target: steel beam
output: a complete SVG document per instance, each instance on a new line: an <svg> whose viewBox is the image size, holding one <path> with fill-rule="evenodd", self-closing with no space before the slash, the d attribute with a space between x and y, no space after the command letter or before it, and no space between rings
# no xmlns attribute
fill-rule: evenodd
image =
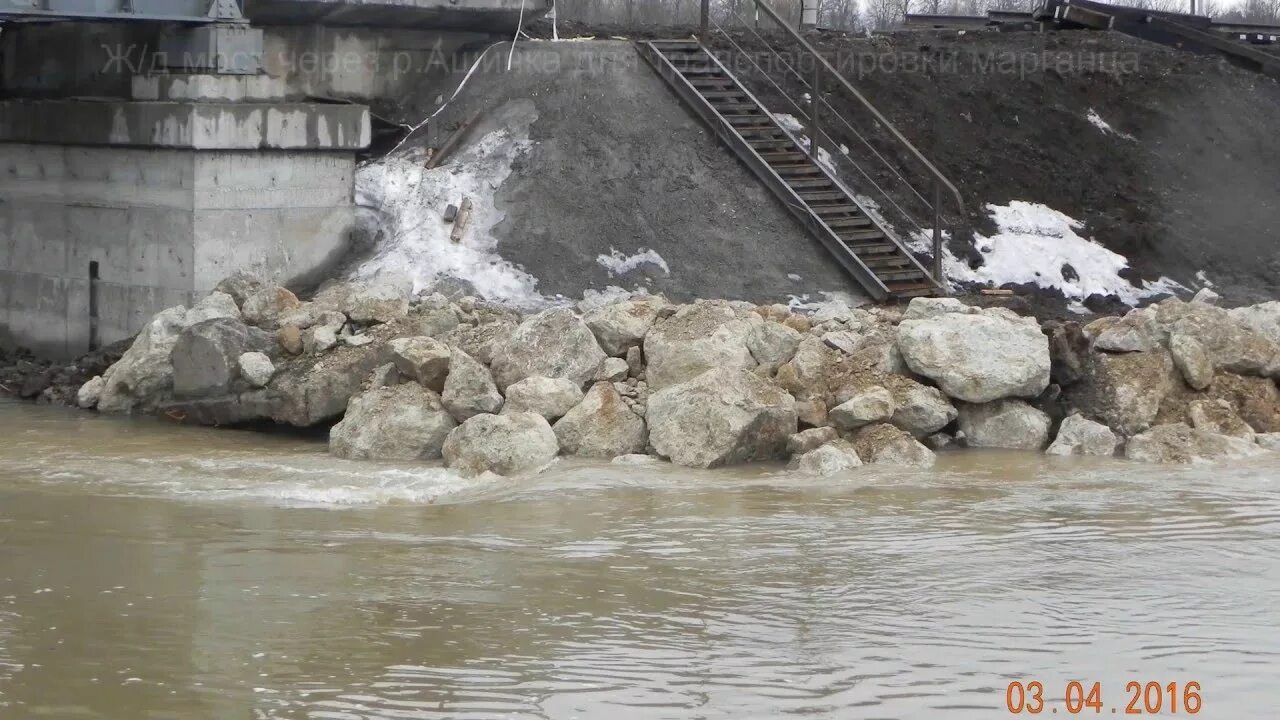
<svg viewBox="0 0 1280 720"><path fill-rule="evenodd" d="M237 0L0 0L0 20L81 20L104 21L158 21L196 24L242 22L244 18Z"/></svg>

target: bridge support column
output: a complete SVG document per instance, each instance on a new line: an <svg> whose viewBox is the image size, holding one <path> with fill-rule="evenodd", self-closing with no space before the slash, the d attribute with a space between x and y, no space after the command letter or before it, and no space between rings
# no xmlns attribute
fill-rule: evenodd
<svg viewBox="0 0 1280 720"><path fill-rule="evenodd" d="M347 252L354 215L353 181L356 152L370 143L370 115L364 106L287 102L281 83L260 75L210 75L184 73L134 77L132 99L111 101L16 99L0 101L0 347L22 346L49 357L71 357L90 349L91 283L96 287L96 334L104 345L135 334L152 314L167 307L193 302L229 273L246 268L287 284L317 281Z"/></svg>

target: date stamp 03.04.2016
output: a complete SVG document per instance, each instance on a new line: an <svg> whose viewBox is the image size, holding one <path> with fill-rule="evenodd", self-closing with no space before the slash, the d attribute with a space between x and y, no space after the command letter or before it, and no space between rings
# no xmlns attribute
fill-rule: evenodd
<svg viewBox="0 0 1280 720"><path fill-rule="evenodd" d="M1101 682L1071 681L1055 688L1036 680L1018 680L1008 683L1005 696L1007 710L1012 714L1045 715L1195 715L1203 708L1202 686L1196 681L1185 682L1131 681L1125 683L1123 694L1118 689L1106 694Z"/></svg>

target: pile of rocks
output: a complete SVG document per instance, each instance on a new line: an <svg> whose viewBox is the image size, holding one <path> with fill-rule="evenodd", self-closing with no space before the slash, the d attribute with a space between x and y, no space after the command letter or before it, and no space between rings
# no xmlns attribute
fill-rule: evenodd
<svg viewBox="0 0 1280 720"><path fill-rule="evenodd" d="M698 468L789 458L798 471L825 475L869 464L929 466L943 447L1032 449L1058 455L1116 455L1151 461L1189 462L1251 455L1276 445L1280 430L1280 302L1232 310L1174 300L1089 324L1041 324L1004 308L973 308L954 298L916 298L905 308L831 308L804 315L785 306L711 300L676 306L657 296L635 296L602 305L552 308L529 316L472 298L411 297L408 285L395 281L327 285L310 302L244 274L227 279L194 308L173 308L155 316L118 363L80 388L80 404L107 412L149 412L203 425L268 421L302 427L330 424L330 452L345 458L399 461L442 460L463 473L519 474L543 467L560 454L634 462L643 454Z"/></svg>

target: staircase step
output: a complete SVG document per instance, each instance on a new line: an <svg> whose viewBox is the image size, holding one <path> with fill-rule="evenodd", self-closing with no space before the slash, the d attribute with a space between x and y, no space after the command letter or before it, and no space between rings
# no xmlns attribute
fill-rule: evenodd
<svg viewBox="0 0 1280 720"><path fill-rule="evenodd" d="M758 106L753 103L727 102L723 100L712 100L711 104L723 113L727 111L753 111L760 113Z"/></svg>
<svg viewBox="0 0 1280 720"><path fill-rule="evenodd" d="M810 164L806 165L772 165L773 169L781 176L786 177L822 175L822 170L816 166Z"/></svg>
<svg viewBox="0 0 1280 720"><path fill-rule="evenodd" d="M772 151L760 153L761 157L767 161L775 162L790 162L800 160L807 160L808 156L801 152L795 151Z"/></svg>
<svg viewBox="0 0 1280 720"><path fill-rule="evenodd" d="M830 218L824 218L825 223L834 229L847 228L862 228L871 227L873 224L869 217L862 215L855 215L853 216Z"/></svg>
<svg viewBox="0 0 1280 720"><path fill-rule="evenodd" d="M885 238L884 233L878 229L874 228L865 230L842 230L837 233L841 240L847 244L851 242L858 242ZM896 246L889 242L890 247L896 250Z"/></svg>
<svg viewBox="0 0 1280 720"><path fill-rule="evenodd" d="M680 72L685 75L716 76L724 77L721 69L717 66L699 65L695 66L691 65L687 66L682 66L675 63L675 68Z"/></svg>
<svg viewBox="0 0 1280 720"><path fill-rule="evenodd" d="M904 298L926 296L932 296L938 294L938 288L931 283L917 283L909 282L886 283L886 286L893 295L900 298Z"/></svg>
<svg viewBox="0 0 1280 720"><path fill-rule="evenodd" d="M864 217L856 206L846 202L840 202L835 204L821 204L815 205L811 204L811 209L813 213L823 218L840 219L844 219L837 216L845 215L860 218Z"/></svg>
<svg viewBox="0 0 1280 720"><path fill-rule="evenodd" d="M721 98L746 98L746 92L738 89L731 89L729 90L716 90L712 91L702 90L699 91L702 96L710 100Z"/></svg>
<svg viewBox="0 0 1280 720"><path fill-rule="evenodd" d="M727 77L696 77L690 79L690 83L699 88L706 87L729 87L736 86L737 82Z"/></svg>
<svg viewBox="0 0 1280 720"><path fill-rule="evenodd" d="M905 267L911 266L911 259L899 254L885 254L859 258L868 267L873 269L880 268Z"/></svg>
<svg viewBox="0 0 1280 720"><path fill-rule="evenodd" d="M874 272L882 282L895 282L915 280L922 280L926 277L918 268L910 267L909 269L895 270L878 269Z"/></svg>
<svg viewBox="0 0 1280 720"><path fill-rule="evenodd" d="M847 244L845 245L859 257L879 255L887 253L899 253L898 248L894 244L887 242L872 243Z"/></svg>
<svg viewBox="0 0 1280 720"><path fill-rule="evenodd" d="M842 191L835 190L831 191L806 191L798 193L801 198L811 205L818 202L828 202L837 201L847 203L848 199L847 195Z"/></svg>
<svg viewBox="0 0 1280 720"><path fill-rule="evenodd" d="M791 179L787 180L788 185L794 188L826 188L831 187L831 180L825 177L820 178L806 179Z"/></svg>

